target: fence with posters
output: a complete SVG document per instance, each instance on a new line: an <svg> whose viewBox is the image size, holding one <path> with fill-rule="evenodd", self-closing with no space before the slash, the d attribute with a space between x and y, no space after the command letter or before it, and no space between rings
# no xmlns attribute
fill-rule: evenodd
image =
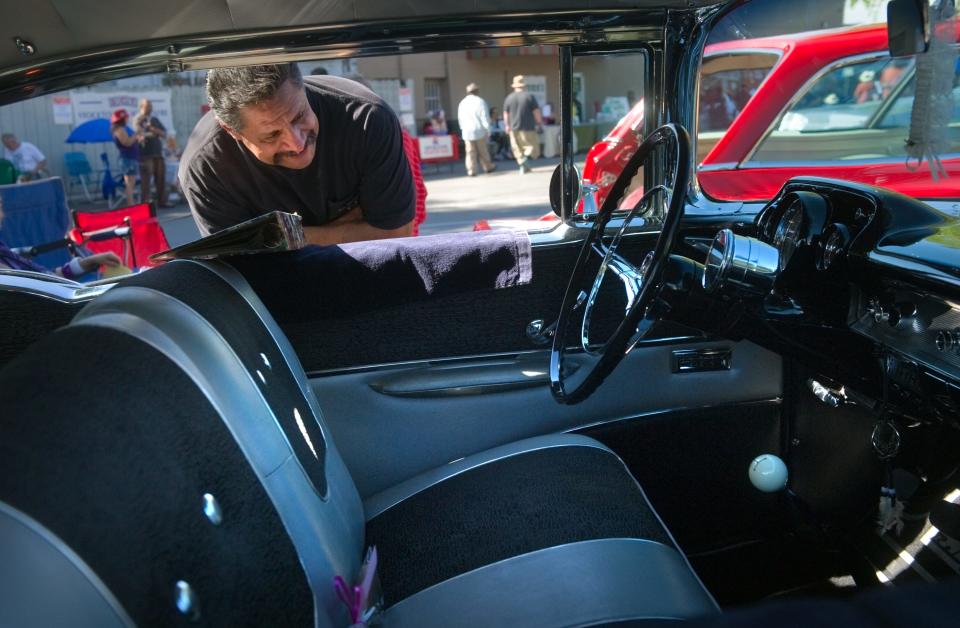
<svg viewBox="0 0 960 628"><path fill-rule="evenodd" d="M201 115L201 105L206 102L204 85L179 85L166 88L160 85L146 85L146 80L154 77L138 77L135 84L125 85L98 86L43 95L0 107L0 131L14 133L21 139L35 144L47 157L48 167L52 174L65 177L64 153L77 151L84 152L93 168L100 168L100 152L107 151L112 167L116 167L117 152L112 142L99 144L66 144L65 140L76 123L94 117L109 117L115 107L111 108L111 96L121 95L126 101L121 105L132 113L136 112L138 99L143 97L152 98L155 114L170 131L177 131L177 140L181 150ZM83 120L78 120L75 113L76 105L81 99L85 103L80 110L86 112Z"/></svg>

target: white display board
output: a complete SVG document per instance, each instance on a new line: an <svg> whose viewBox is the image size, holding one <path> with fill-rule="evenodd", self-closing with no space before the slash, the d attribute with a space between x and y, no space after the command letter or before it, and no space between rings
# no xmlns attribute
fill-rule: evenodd
<svg viewBox="0 0 960 628"><path fill-rule="evenodd" d="M70 94L74 117L73 122L76 126L91 119L102 118L109 119L116 109L124 108L130 116L131 123L138 110L139 101L144 98L150 100L153 108L152 115L160 120L168 132L176 134L176 130L173 123L170 91L142 91L138 90L126 91L86 91L72 90Z"/></svg>
<svg viewBox="0 0 960 628"><path fill-rule="evenodd" d="M71 97L68 95L57 95L52 97L52 104L54 124L59 125L70 125L74 123L74 118Z"/></svg>
<svg viewBox="0 0 960 628"><path fill-rule="evenodd" d="M421 159L425 161L434 160L451 159L455 156L452 136L448 135L434 135L429 136L419 136L418 139Z"/></svg>

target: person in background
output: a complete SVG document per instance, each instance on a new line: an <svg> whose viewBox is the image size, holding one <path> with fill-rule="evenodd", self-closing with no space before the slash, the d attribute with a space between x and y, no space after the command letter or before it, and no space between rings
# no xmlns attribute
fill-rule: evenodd
<svg viewBox="0 0 960 628"><path fill-rule="evenodd" d="M880 99L882 92L879 83L876 79L876 73L872 70L864 70L859 76L859 81L854 91L854 101L859 104Z"/></svg>
<svg viewBox="0 0 960 628"><path fill-rule="evenodd" d="M428 115L428 119L425 123L423 129L423 135L447 135L448 131L445 118L445 115L442 109L430 111Z"/></svg>
<svg viewBox="0 0 960 628"><path fill-rule="evenodd" d="M141 136L137 133L129 134L126 126L128 115L125 109L119 108L112 113L110 120L110 132L119 153L119 168L124 180L127 207L134 205L136 178L139 171L139 156Z"/></svg>
<svg viewBox="0 0 960 628"><path fill-rule="evenodd" d="M495 160L508 159L512 159L509 147L509 139L504 130L503 120L499 113L499 109L492 106L489 110L489 115L491 122L491 131L490 140L495 144L494 153L491 157Z"/></svg>
<svg viewBox="0 0 960 628"><path fill-rule="evenodd" d="M50 176L46 169L47 161L43 153L33 144L25 141L21 142L13 133L4 133L0 138L4 146L4 158L12 163L19 173L19 181L22 182L45 178Z"/></svg>
<svg viewBox="0 0 960 628"><path fill-rule="evenodd" d="M540 154L540 140L537 132L543 123L541 112L536 98L530 93L525 90L525 84L523 75L515 75L511 86L514 91L506 97L503 107L503 117L505 130L509 135L514 156L519 166L520 174L529 173L531 169L528 162L537 159Z"/></svg>
<svg viewBox="0 0 960 628"><path fill-rule="evenodd" d="M541 112L544 125L553 125L557 123L553 114L553 106L551 102L547 102L543 107Z"/></svg>
<svg viewBox="0 0 960 628"><path fill-rule="evenodd" d="M880 74L879 81L883 99L887 98L903 77L912 62L910 59L893 59L885 65Z"/></svg>
<svg viewBox="0 0 960 628"><path fill-rule="evenodd" d="M465 163L467 175L472 177L476 175L478 161L485 173L492 172L496 167L491 161L487 144L490 133L490 119L488 115L488 105L479 95L479 86L475 83L471 83L465 87L467 94L458 105L458 121L465 146Z"/></svg>
<svg viewBox="0 0 960 628"><path fill-rule="evenodd" d="M322 66L317 66L311 70L311 75L316 76L328 75L328 72L326 68Z"/></svg>
<svg viewBox="0 0 960 628"><path fill-rule="evenodd" d="M2 241L0 241L0 269L24 270L56 275L71 279L76 279L87 273L97 270L100 266L115 267L123 265L120 259L114 252L109 252L92 255L85 257L76 257L66 264L54 270L50 270L23 256L14 251ZM0 196L0 225L1 227L4 217L2 196Z"/></svg>
<svg viewBox="0 0 960 628"><path fill-rule="evenodd" d="M135 131L140 135L140 166L141 188L141 202L151 202L151 179L153 179L156 188L158 207L168 207L165 180L166 169L162 153L163 143L166 133L166 129L157 117L152 115L152 103L147 99L142 99L139 104L139 110L134 122Z"/></svg>

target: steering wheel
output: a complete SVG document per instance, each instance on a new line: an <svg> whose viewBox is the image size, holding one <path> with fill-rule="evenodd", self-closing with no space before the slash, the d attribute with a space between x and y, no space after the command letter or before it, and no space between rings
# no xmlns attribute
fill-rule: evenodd
<svg viewBox="0 0 960 628"><path fill-rule="evenodd" d="M659 128L643 141L621 172L606 198L582 247L565 292L553 339L550 364L551 391L559 403L574 404L587 398L613 370L634 345L649 333L655 318L651 310L663 287L665 269L683 217L686 194L692 170L689 134L681 125L667 124ZM625 218L623 224L607 246L603 239L605 230L633 176L651 153L662 144L672 158L672 168L664 183L647 190ZM639 269L616 252L631 221L651 197L657 194L663 195L667 209L655 247L646 257ZM627 301L623 318L610 338L599 347L592 346L589 338L590 322L604 276L610 270L623 284ZM575 370L564 368L568 350L567 333L576 314L582 308L584 312L578 342L588 363ZM601 258L600 266L587 292L585 281L590 259L594 254Z"/></svg>

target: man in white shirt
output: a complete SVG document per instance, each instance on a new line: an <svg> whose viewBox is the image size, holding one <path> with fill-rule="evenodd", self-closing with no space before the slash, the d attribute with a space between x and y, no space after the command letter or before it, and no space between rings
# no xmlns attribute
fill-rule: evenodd
<svg viewBox="0 0 960 628"><path fill-rule="evenodd" d="M1 139L4 146L4 158L13 163L20 174L20 181L28 181L49 176L46 170L47 161L44 155L36 146L29 142L20 142L14 134L4 133Z"/></svg>
<svg viewBox="0 0 960 628"><path fill-rule="evenodd" d="M467 95L460 103L458 107L458 121L465 146L465 163L468 176L475 176L477 168L478 159L484 171L488 173L496 169L490 158L487 142L490 131L490 121L487 103L482 98L478 96L479 88L477 84L471 82L466 88Z"/></svg>

